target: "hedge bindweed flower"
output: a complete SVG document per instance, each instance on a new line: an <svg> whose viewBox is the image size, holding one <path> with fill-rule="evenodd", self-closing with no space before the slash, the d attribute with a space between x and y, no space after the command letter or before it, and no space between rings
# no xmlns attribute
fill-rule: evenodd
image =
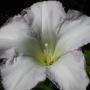
<svg viewBox="0 0 90 90"><path fill-rule="evenodd" d="M89 82L85 69L85 60L81 50L79 49L84 45L85 45L90 42L90 17L84 15L79 12L74 10L70 10L66 13L63 8L61 3L56 1L46 1L48 2L43 1L45 2L40 2L33 5L31 7L24 10L18 15L14 17L6 24L0 29L0 58L2 58L4 63L0 66L2 79L3 87L4 85L5 90L30 90L34 87L41 81L45 80L47 76L59 89L68 90L86 90L86 88Z"/></svg>

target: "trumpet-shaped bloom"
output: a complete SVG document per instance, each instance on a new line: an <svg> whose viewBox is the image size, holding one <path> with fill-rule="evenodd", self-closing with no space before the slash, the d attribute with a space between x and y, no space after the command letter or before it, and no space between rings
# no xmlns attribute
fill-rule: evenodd
<svg viewBox="0 0 90 90"><path fill-rule="evenodd" d="M31 7L24 10L18 15L14 17L6 24L2 27L0 29L0 58L3 59L3 63L0 67L2 79L3 87L4 85L5 90L30 90L34 87L41 81L45 80L47 78L51 80L59 89L68 90L86 90L86 88L89 82L85 69L85 61L84 56L81 50L79 49L84 45L85 45L90 42L90 17L84 15L79 12L74 10L70 10L66 13L61 3L56 1L46 1L48 2L43 1L45 2L40 2L33 5Z"/></svg>

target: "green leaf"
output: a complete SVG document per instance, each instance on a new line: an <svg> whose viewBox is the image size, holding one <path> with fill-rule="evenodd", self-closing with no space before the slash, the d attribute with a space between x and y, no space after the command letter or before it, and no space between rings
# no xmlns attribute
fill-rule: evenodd
<svg viewBox="0 0 90 90"><path fill-rule="evenodd" d="M31 90L60 90L58 89L57 88L49 79L44 80L46 81L41 82L35 87Z"/></svg>
<svg viewBox="0 0 90 90"><path fill-rule="evenodd" d="M90 65L90 50L85 50L84 53L84 55L86 59L86 64L89 65Z"/></svg>
<svg viewBox="0 0 90 90"><path fill-rule="evenodd" d="M90 75L90 50L86 49L85 51L84 49L84 54L86 61L86 69L87 73L89 73Z"/></svg>
<svg viewBox="0 0 90 90"><path fill-rule="evenodd" d="M50 87L43 83L42 83L37 86L37 87L42 90L54 90L54 89Z"/></svg>
<svg viewBox="0 0 90 90"><path fill-rule="evenodd" d="M87 73L88 72L89 75L90 73L90 66L87 65L86 68Z"/></svg>

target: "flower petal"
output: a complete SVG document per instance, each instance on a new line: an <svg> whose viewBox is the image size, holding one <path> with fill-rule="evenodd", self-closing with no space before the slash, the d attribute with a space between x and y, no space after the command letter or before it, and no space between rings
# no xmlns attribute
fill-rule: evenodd
<svg viewBox="0 0 90 90"><path fill-rule="evenodd" d="M62 88L64 90L86 90L86 88L89 82L89 78L88 80L87 75L85 71L84 64L84 58L81 52L79 51L74 51L71 53L69 53L61 57L60 60L56 62L57 63L53 65L49 67L48 66L48 71L47 73L48 77L52 82L56 84L59 89Z"/></svg>
<svg viewBox="0 0 90 90"><path fill-rule="evenodd" d="M26 24L24 20L20 15L16 16L15 17L11 19L12 20L5 25L1 27L3 28L0 29L0 49L6 49L10 48L14 46L15 47L20 44L23 40L23 39L27 38L28 28L27 22Z"/></svg>
<svg viewBox="0 0 90 90"><path fill-rule="evenodd" d="M81 14L80 12L71 10L71 12L70 10L67 14L66 20L62 26L60 32L59 31L60 41L59 39L57 46L56 47L57 51L59 47L62 53L67 53L65 52L71 51L75 49L77 49L82 46L87 44L90 43L90 17L86 16Z"/></svg>
<svg viewBox="0 0 90 90"><path fill-rule="evenodd" d="M18 16L13 17L9 23L1 28L0 31L0 50L4 50L8 49L13 48L17 49L18 52L22 52L26 55L34 56L38 53L41 52L40 46L39 45L39 41L38 43L36 33L32 33L32 30L24 20L24 18L20 15L16 15Z"/></svg>
<svg viewBox="0 0 90 90"><path fill-rule="evenodd" d="M64 20L66 14L65 13L64 8L63 8L61 3L60 2L52 1L44 2L46 1L42 2L40 2L35 4L31 6L31 8L26 9L27 13L27 14L24 15L24 18L28 21L26 22L30 22L27 20L31 20L30 16L31 17L33 18L32 23L32 27L33 31L37 32L37 34L38 32L43 43L48 43L52 49L52 45L54 45L56 41L56 35L61 25L61 24Z"/></svg>
<svg viewBox="0 0 90 90"><path fill-rule="evenodd" d="M25 19L27 20L31 20L31 17L33 19L32 26L34 30L39 30L44 29L45 30L49 29L52 30L56 30L60 25L63 21L66 15L66 14L63 7L61 3L57 1L46 1L48 2L45 1L43 2L39 2L33 5L29 8L26 9L26 13L27 12L24 16ZM27 18L29 19L26 19Z"/></svg>
<svg viewBox="0 0 90 90"><path fill-rule="evenodd" d="M13 56L12 54L12 50L8 50L7 53L8 59L5 65L4 65L0 68L1 70L1 74L3 82L2 80L2 82L4 86L5 90L29 90L33 88L33 87L37 85L37 83L45 79L46 75L45 74L45 69L39 65L37 65L34 61L34 60L29 57L25 56L18 56L14 58L13 57L13 62L9 54L11 53L11 56ZM3 56L6 55L5 53Z"/></svg>

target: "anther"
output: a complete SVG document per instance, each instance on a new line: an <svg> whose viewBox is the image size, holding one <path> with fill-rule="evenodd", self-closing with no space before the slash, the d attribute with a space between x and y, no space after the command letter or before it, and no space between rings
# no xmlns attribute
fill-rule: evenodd
<svg viewBox="0 0 90 90"><path fill-rule="evenodd" d="M44 47L48 47L48 43L43 44L46 46Z"/></svg>

